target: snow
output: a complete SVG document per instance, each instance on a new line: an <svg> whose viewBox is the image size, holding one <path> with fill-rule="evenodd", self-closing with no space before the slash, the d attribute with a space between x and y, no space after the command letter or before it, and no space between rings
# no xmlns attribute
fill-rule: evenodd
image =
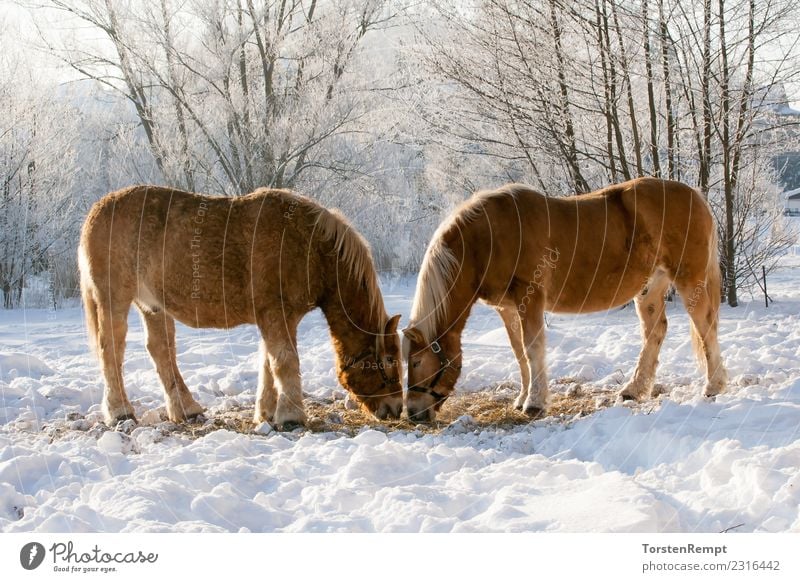
<svg viewBox="0 0 800 582"><path fill-rule="evenodd" d="M6 354L0 353L0 377L4 380L11 380L20 376L40 379L42 376L51 375L55 372L39 359L29 354L14 353Z"/></svg>
<svg viewBox="0 0 800 582"><path fill-rule="evenodd" d="M5 532L262 531L450 532L491 531L717 532L738 525L737 531L800 532L800 258L789 256L768 284L776 302L767 309L759 298L722 311L721 344L731 379L728 392L710 403L701 397L702 379L692 355L686 313L680 305L669 304L669 327L657 379L662 394L640 405L612 406L580 418L546 418L513 428L485 427L466 414L437 433L391 429L378 423L351 437L338 432L276 432L265 422L246 433L219 427L194 438L190 432L163 421L164 403L158 380L145 351L141 323L132 313L125 371L128 390L141 422L108 430L99 422L103 380L87 349L81 309L0 312L0 528ZM612 395L632 372L639 348L638 322L632 309L580 316L548 315L548 361L553 390L575 395L581 385ZM255 329L197 330L178 327L179 364L189 387L207 410L208 423L232 411L253 410L257 379L258 337ZM461 393L495 390L504 382L518 382L517 366L498 318L489 308L477 306L467 327ZM299 342L305 391L314 399L342 399L346 396L336 382L328 332L321 314L313 313L302 322ZM409 313L414 280L383 281L389 313Z"/></svg>

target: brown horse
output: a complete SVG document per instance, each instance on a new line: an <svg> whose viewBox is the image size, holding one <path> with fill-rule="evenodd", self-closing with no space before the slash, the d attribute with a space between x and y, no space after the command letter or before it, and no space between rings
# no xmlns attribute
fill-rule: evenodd
<svg viewBox="0 0 800 582"><path fill-rule="evenodd" d="M544 311L579 313L606 310L635 299L644 343L632 378L619 394L622 399L639 399L649 395L653 386L659 350L666 333L665 293L674 281L691 318L694 348L708 378L704 393L708 398L725 391L726 377L717 340L720 282L715 225L709 206L698 192L678 182L641 178L587 194L561 198L549 198L519 184L479 193L461 205L438 229L427 250L418 281L409 327L404 332L404 352L408 361L407 409L410 420L429 421L452 392L462 366L461 335L473 304L479 299L495 307L504 323L521 372L522 388L514 406L535 417L547 408L548 384L545 363Z"/></svg>
<svg viewBox="0 0 800 582"><path fill-rule="evenodd" d="M141 314L147 332L147 346L165 391L168 417L177 423L203 412L185 385L176 364L175 319L192 327L229 328L250 322L260 329L262 359L254 421L268 420L283 428L305 422L296 338L297 326L304 315L319 306L329 325L336 355L338 381L378 418L398 417L402 411L402 394L398 316L387 317L368 245L338 212L326 210L311 200L287 191L262 189L245 196L233 198L204 196L161 187L136 186L107 195L92 207L83 227L79 252L81 286L90 337L96 347L106 381L103 407L107 423L134 417L134 410L124 390L122 367L129 308L134 303Z"/></svg>

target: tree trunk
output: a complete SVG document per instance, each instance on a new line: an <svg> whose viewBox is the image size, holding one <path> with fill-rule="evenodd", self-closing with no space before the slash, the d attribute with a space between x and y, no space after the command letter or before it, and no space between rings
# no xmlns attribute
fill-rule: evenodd
<svg viewBox="0 0 800 582"><path fill-rule="evenodd" d="M712 115L710 96L711 66L711 0L703 0L704 2L702 64L701 93L703 112L702 122L703 136L702 147L699 153L699 172L700 190L707 199L709 192Z"/></svg>
<svg viewBox="0 0 800 582"><path fill-rule="evenodd" d="M608 57L609 75L609 93L610 109L607 114L610 115L614 131L617 148L619 154L620 168L625 180L629 180L633 177L627 161L627 155L616 105L617 101L616 67L611 47L610 33L606 3L609 0L601 0L602 4L602 18L603 24L602 29L604 40L604 49L605 53Z"/></svg>
<svg viewBox="0 0 800 582"><path fill-rule="evenodd" d="M653 56L651 51L648 0L643 0L642 6L643 18L643 41L647 82L647 90L650 121L650 146L653 171L653 175L657 177L661 177L661 168L659 156L657 117L656 107L653 84L654 80L653 67Z"/></svg>
<svg viewBox="0 0 800 582"><path fill-rule="evenodd" d="M598 0L595 0L597 42L601 60L601 66L603 77L604 102L603 103L604 111L603 111L606 123L606 153L608 160L610 175L612 182L617 182L617 171L614 152L614 124L612 111L613 105L611 98L611 80L609 74L608 60L610 59L604 40L602 19Z"/></svg>
<svg viewBox="0 0 800 582"><path fill-rule="evenodd" d="M178 131L181 142L181 162L186 186L191 192L196 190L191 161L192 157L190 152L187 126L183 108L179 99L174 96L172 100L178 126ZM163 24L164 48L167 65L169 82L175 89L176 95L179 90L176 71L175 58L170 19L165 0L160 2Z"/></svg>
<svg viewBox="0 0 800 582"><path fill-rule="evenodd" d="M628 110L630 119L634 150L636 162L637 176L643 176L644 174L642 159L642 150L636 113L628 61L627 59L616 3L611 1L612 12L612 16L618 41L620 64L622 68L623 78L626 87Z"/></svg>
<svg viewBox="0 0 800 582"><path fill-rule="evenodd" d="M566 79L565 58L561 41L561 27L556 12L556 0L550 0L550 19L556 55L558 81L561 95L560 112L565 124L565 134L567 145L567 162L573 181L574 188L578 192L587 192L591 189L582 174L577 156L577 149L575 141L575 133L570 111L569 87Z"/></svg>
<svg viewBox="0 0 800 582"><path fill-rule="evenodd" d="M723 177L725 208L725 252L728 275L726 282L727 303L733 307L738 306L736 267L736 251L734 226L735 192L735 179L731 172L730 107L730 73L728 59L725 23L725 0L719 0L719 21L721 68L720 74L721 94L721 143L723 159Z"/></svg>
<svg viewBox="0 0 800 582"><path fill-rule="evenodd" d="M663 4L664 0L659 0L659 15L660 37L662 52L662 63L666 113L667 121L667 153L668 175L669 179L674 180L679 179L676 170L675 158L676 148L676 127L673 106L672 90L670 76L670 70L669 49L671 45Z"/></svg>

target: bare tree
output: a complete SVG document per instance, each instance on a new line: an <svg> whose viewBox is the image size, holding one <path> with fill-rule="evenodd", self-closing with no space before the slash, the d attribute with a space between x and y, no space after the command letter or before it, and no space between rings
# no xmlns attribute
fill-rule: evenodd
<svg viewBox="0 0 800 582"><path fill-rule="evenodd" d="M776 179L767 162L782 151L780 127L795 120L772 113L764 98L799 71L797 11L789 0L706 0L698 6L685 0L657 0L657 12L650 1L597 0L569 3L552 0L495 0L477 3L470 9L442 4L438 12L450 35L432 25L420 28L427 47L420 57L425 74L448 83L449 97L432 102L424 115L437 121L430 128L450 150L496 156L498 165L510 175L521 169L537 183L556 192L587 190L619 178L662 174L695 183L716 209L720 232L722 265L726 273L724 293L730 305L735 305L747 264L759 261L769 268L786 243L780 228L767 228L763 217L782 222L769 207L778 208L770 183ZM556 180L551 167L564 168L567 180ZM742 181L742 171L762 173Z"/></svg>
<svg viewBox="0 0 800 582"><path fill-rule="evenodd" d="M25 288L35 276L48 273L56 262L70 249L66 242L77 221L73 211L76 201L72 187L76 172L74 142L78 116L70 105L48 95L53 89L39 82L22 66L23 56L6 43L0 43L4 52L0 62L0 290L5 308L15 307L23 301Z"/></svg>
<svg viewBox="0 0 800 582"><path fill-rule="evenodd" d="M358 132L366 109L364 101L352 91L353 85L363 85L368 75L351 78L365 37L388 24L394 16L386 0L332 0L328 2L289 0L258 2L254 0L229 0L210 4L202 2L177 3L161 0L156 5L112 2L108 0L49 0L48 5L102 34L108 42L104 46L51 38L43 27L43 37L50 51L85 78L100 82L125 96L135 109L164 183L194 189L202 187L221 192L245 193L259 186L294 187L306 171L342 167L349 161L330 157L333 152L321 146L337 136Z"/></svg>

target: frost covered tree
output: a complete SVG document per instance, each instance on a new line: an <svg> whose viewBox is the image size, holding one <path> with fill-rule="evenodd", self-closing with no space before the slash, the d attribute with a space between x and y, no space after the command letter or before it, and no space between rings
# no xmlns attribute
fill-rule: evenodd
<svg viewBox="0 0 800 582"><path fill-rule="evenodd" d="M407 2L394 0L223 0L216 2L107 2L103 0L47 0L36 14L43 46L77 77L92 82L127 101L137 123L131 124L123 111L114 126L115 140L106 142L106 163L117 169L129 168L128 182L153 182L199 191L237 195L265 186L294 188L342 209L374 244L375 255L385 268L414 268L426 244L407 220L415 215L411 184L419 170L414 151L396 139L398 122L386 98L396 87L396 40L392 37ZM405 249L390 240L393 235L403 238L405 230L413 235L412 249ZM76 33L54 33L54 21L62 22L60 29ZM149 161L139 156L143 148L149 152Z"/></svg>
<svg viewBox="0 0 800 582"><path fill-rule="evenodd" d="M0 288L5 308L15 307L23 301L26 285L34 276L45 276L53 287L57 285L53 279L65 273L60 267L64 260L73 265L75 227L78 219L74 211L78 198L75 194L76 154L74 147L78 118L76 110L53 94L53 86L38 80L22 66L23 56L11 46L5 45L0 58ZM54 302L65 290L52 288L51 292Z"/></svg>
<svg viewBox="0 0 800 582"><path fill-rule="evenodd" d="M729 304L737 305L737 288L753 284L752 273L762 265L771 268L791 237L777 211L776 176L769 162L787 148L782 129L798 120L775 114L775 103L765 99L783 84L797 78L800 67L798 8L788 0L704 0L701 4L684 0L584 0L566 3L559 0L495 0L466 3L444 0L429 11L430 18L419 18L418 32L421 43L410 65L421 67L420 86L437 97L419 99L421 113L436 144L451 157L494 159L494 175L518 176L549 193L581 192L613 182L649 174L681 180L697 185L712 204L720 227L721 255L726 274L724 293ZM482 181L480 164L463 163L476 181Z"/></svg>
<svg viewBox="0 0 800 582"><path fill-rule="evenodd" d="M130 183L152 182L200 191L236 195L264 186L293 188L343 210L370 241L381 269L416 269L437 222L459 201L477 189L520 180L551 194L586 190L642 175L663 176L696 185L709 199L718 218L728 302L735 305L737 290L752 285L761 264L769 269L790 237L776 211L776 177L770 160L787 149L788 125L797 119L776 113L774 94L798 72L797 9L789 0L705 0L697 4L684 0L443 0L423 4L404 0L154 0L32 0L40 9L32 12L40 30L40 44L61 63L59 79L80 80L81 101L70 98L84 116L72 138L86 200ZM81 219L86 201L71 214Z"/></svg>
<svg viewBox="0 0 800 582"><path fill-rule="evenodd" d="M358 68L362 45L372 32L385 27L395 15L386 0L266 0L226 0L215 2L110 2L102 0L50 0L47 4L79 28L91 27L103 40L86 40L86 35L56 39L44 32L49 49L83 77L97 81L124 95L133 105L164 184L239 195L262 186L293 187L301 183L303 175L320 169L335 173L358 172L358 161L348 155L348 148L325 147L339 138L362 131L361 122L369 108L369 72Z"/></svg>

